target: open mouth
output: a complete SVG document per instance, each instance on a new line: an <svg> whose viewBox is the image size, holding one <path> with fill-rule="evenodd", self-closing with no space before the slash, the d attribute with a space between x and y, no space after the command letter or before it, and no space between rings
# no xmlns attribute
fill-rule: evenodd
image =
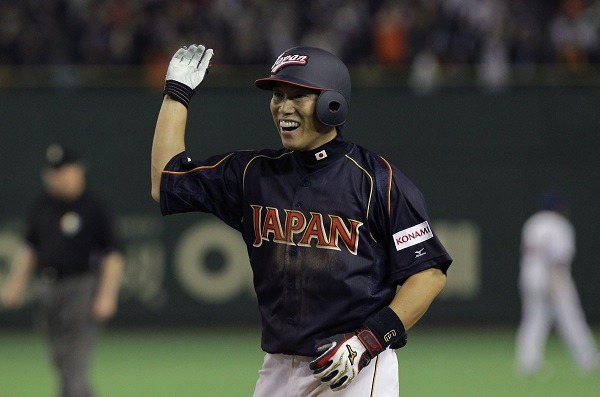
<svg viewBox="0 0 600 397"><path fill-rule="evenodd" d="M295 121L290 121L280 120L279 123L280 129L285 132L290 132L296 129L300 126L300 123Z"/></svg>

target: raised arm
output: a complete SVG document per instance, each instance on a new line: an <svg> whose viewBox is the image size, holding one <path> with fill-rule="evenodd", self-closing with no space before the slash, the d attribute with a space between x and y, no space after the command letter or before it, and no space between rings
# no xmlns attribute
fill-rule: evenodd
<svg viewBox="0 0 600 397"><path fill-rule="evenodd" d="M158 202L160 198L160 188L161 174L169 160L178 153L182 152L185 148L184 137L187 118L187 108L179 102L172 99L169 95L165 95L159 113L157 121L152 145L151 162L152 198Z"/></svg>
<svg viewBox="0 0 600 397"><path fill-rule="evenodd" d="M201 45L191 45L187 47L182 47L176 52L171 60L167 71L163 101L156 124L151 156L151 179L152 185L151 194L153 199L158 202L160 198L160 183L162 171L171 158L185 149L185 132L187 117L187 108L193 94L204 78L214 51Z"/></svg>

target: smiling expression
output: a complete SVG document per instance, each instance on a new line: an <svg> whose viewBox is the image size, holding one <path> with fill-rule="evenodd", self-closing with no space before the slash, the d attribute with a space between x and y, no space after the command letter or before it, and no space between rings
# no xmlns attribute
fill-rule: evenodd
<svg viewBox="0 0 600 397"><path fill-rule="evenodd" d="M306 151L314 149L333 139L337 134L335 127L328 126L320 122L316 116L315 109L319 91L284 83L278 83L273 86L273 95L270 104L270 109L277 129L281 138L283 146L289 150Z"/></svg>

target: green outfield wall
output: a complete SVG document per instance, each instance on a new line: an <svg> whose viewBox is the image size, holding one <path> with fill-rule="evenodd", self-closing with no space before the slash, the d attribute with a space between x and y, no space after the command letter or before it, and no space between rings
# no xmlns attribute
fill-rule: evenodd
<svg viewBox="0 0 600 397"><path fill-rule="evenodd" d="M596 291L600 278L600 262L596 257L600 225L600 93L599 89L530 88L491 94L471 89L450 89L420 97L405 89L364 89L354 89L349 121L343 131L345 137L373 150L397 165L420 187L427 200L433 224L456 261L449 271L447 289L431 308L425 321L480 322L512 322L519 318L520 306L517 285L520 225L535 208L538 194L547 187L561 187L570 194L578 239L578 254L573 267L584 308L592 321L600 321L600 306ZM87 157L90 182L115 208L127 256L126 274L116 323L243 323L259 321L245 249L238 234L206 213L162 217L150 194L150 154L154 125L161 102L159 91L139 89L0 89L1 170L0 243L0 281L5 278L8 266L23 233L26 204L40 189L39 172L45 147L56 140L76 147ZM255 149L280 146L268 108L269 94L259 90L207 87L194 97L188 122L188 151L192 157L200 158L234 149ZM0 311L0 326L27 323L34 305L30 302L24 310L14 312Z"/></svg>

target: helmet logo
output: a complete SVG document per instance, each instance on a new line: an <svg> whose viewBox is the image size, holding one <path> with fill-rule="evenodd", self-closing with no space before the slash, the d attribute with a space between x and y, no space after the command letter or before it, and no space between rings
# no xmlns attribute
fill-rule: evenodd
<svg viewBox="0 0 600 397"><path fill-rule="evenodd" d="M280 55L272 66L271 70L271 74L275 74L281 69L287 66L292 65L306 65L308 62L309 55L289 54L284 53Z"/></svg>

